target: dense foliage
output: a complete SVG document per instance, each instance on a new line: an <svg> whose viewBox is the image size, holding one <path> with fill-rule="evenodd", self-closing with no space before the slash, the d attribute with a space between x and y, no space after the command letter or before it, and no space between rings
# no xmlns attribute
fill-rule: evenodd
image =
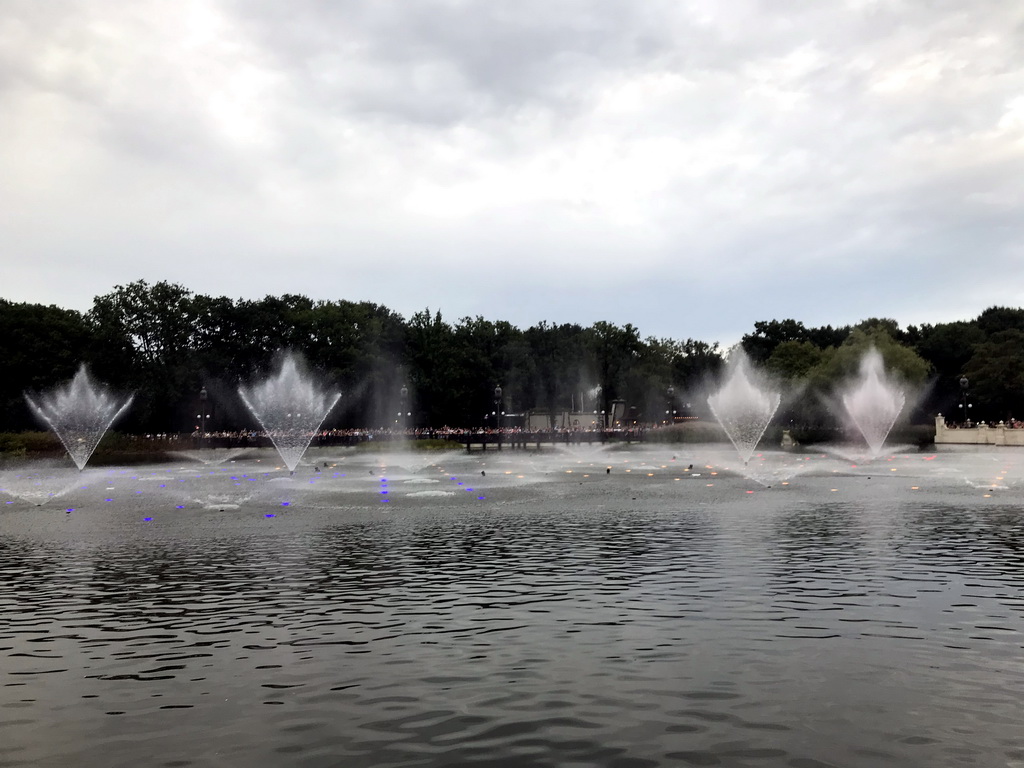
<svg viewBox="0 0 1024 768"><path fill-rule="evenodd" d="M120 390L137 392L134 404L119 428L139 432L190 431L195 428L200 388L209 391L210 430L231 430L255 426L235 395L239 384L271 373L280 350L298 350L319 380L343 393L341 404L328 418L327 427L369 427L393 424L398 407L408 407L414 426L474 426L493 423L495 385L502 386L501 408L508 414L543 408L553 413L581 408L610 411L615 399L629 403L628 419L657 420L665 410L667 387L674 384L680 409L723 360L718 346L693 340L641 339L637 328L600 322L592 326L539 324L525 330L479 317L447 322L439 312L420 311L407 320L383 306L365 302L317 301L294 294L251 301L199 295L175 284L138 281L96 298L90 311L84 314L52 307L0 301L0 353L6 365L0 384L0 431L36 427L23 402L23 392L46 389L70 378L80 361L89 364L97 378ZM399 397L403 385L409 393L406 403Z"/></svg>
<svg viewBox="0 0 1024 768"><path fill-rule="evenodd" d="M715 343L641 337L637 328L600 322L589 327L540 323L523 331L506 322L466 317L452 323L428 308L406 319L383 306L367 302L317 301L294 295L248 300L198 295L179 285L138 281L97 297L86 314L48 306L0 301L0 430L22 430L37 427L24 404L23 392L44 390L70 378L81 361L89 364L97 378L120 390L137 392L134 405L120 428L138 432L191 431L195 426L201 388L209 390L210 429L231 430L254 426L236 396L238 384L269 373L280 350L298 350L322 382L343 392L342 403L325 426L350 427L394 424L395 410L404 404L416 426L475 426L489 424L496 383L502 386L501 407L507 412L589 410L611 410L613 401L624 401L626 421L661 422L670 407L679 414L703 415L706 391L721 371L725 354ZM922 393L917 418L939 411L954 415L961 399L960 376L967 374L976 418L1002 419L1024 412L1024 309L990 308L973 321L900 328L893 320L871 319L852 327L808 328L793 319L759 322L740 344L750 357L795 392L809 389L823 396L791 398L786 418L808 422L828 421L823 395L855 370L863 351L872 345L881 351L888 367ZM409 392L407 402L398 398L403 385Z"/></svg>
<svg viewBox="0 0 1024 768"><path fill-rule="evenodd" d="M887 369L901 379L917 403L910 419L922 421L939 412L952 421L961 421L965 395L974 420L1006 420L1024 414L1024 309L992 307L973 320L901 328L894 320L873 318L853 326L809 328L794 320L756 322L754 332L743 337L742 345L751 358L794 388L798 386L815 395L789 405L783 420L815 424L822 423L827 397L841 382L854 374L865 350L873 346L881 352ZM962 389L961 378L967 377L967 390Z"/></svg>

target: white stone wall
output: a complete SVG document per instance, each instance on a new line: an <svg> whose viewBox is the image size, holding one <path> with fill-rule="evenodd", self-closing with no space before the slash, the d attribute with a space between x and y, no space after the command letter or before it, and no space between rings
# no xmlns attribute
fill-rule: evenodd
<svg viewBox="0 0 1024 768"><path fill-rule="evenodd" d="M952 428L947 426L944 418L941 414L936 417L936 423L935 444L961 444L994 445L1024 446L1024 429L1017 429L1009 428L1002 421L993 427L985 425L968 428Z"/></svg>

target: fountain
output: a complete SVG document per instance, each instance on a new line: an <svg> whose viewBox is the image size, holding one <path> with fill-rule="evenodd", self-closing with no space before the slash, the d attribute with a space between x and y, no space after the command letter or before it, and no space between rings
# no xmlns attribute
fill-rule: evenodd
<svg viewBox="0 0 1024 768"><path fill-rule="evenodd" d="M754 450L779 406L781 395L760 389L752 380L752 375L745 355L739 354L731 365L729 377L719 391L708 398L708 403L715 417L724 429L745 465L749 462Z"/></svg>
<svg viewBox="0 0 1024 768"><path fill-rule="evenodd" d="M297 356L290 353L283 358L277 375L251 387L240 387L239 392L244 403L267 433L288 469L293 473L319 427L340 398L340 393L328 393L321 390L311 378L302 371Z"/></svg>
<svg viewBox="0 0 1024 768"><path fill-rule="evenodd" d="M25 398L32 412L56 434L79 470L83 470L91 455L111 424L126 410L132 401L133 395L121 402L102 386L93 382L84 363L70 382L34 399L26 393Z"/></svg>
<svg viewBox="0 0 1024 768"><path fill-rule="evenodd" d="M901 388L887 377L881 354L872 347L861 360L859 376L855 383L842 394L842 402L854 424L862 434L870 449L872 458L876 458L880 453L886 438L905 404L905 395Z"/></svg>

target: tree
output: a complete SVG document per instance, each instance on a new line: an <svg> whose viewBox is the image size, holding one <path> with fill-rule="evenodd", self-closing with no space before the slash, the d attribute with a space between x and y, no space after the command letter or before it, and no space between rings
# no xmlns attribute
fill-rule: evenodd
<svg viewBox="0 0 1024 768"><path fill-rule="evenodd" d="M808 378L819 391L826 391L844 381L853 379L858 375L861 362L866 354L873 348L881 354L887 371L894 374L908 385L922 386L930 373L929 364L911 348L893 339L885 328L876 327L868 330L855 328L839 347L825 351L819 364L809 371Z"/></svg>
<svg viewBox="0 0 1024 768"><path fill-rule="evenodd" d="M199 363L195 356L197 320L192 293L182 286L161 281L151 286L143 280L116 287L111 293L96 297L88 317L97 337L112 355L106 362L121 366L113 369L122 372L122 383L135 385L138 390L127 424L139 426L146 421L154 431L175 431L190 420L186 415L192 410L191 394L199 389Z"/></svg>
<svg viewBox="0 0 1024 768"><path fill-rule="evenodd" d="M573 399L572 393L579 390L580 381L593 366L590 352L584 340L586 333L581 326L574 324L551 325L545 321L524 331L524 339L530 351L533 382L530 390L533 394L533 400L524 405L528 408L542 408L548 411L551 427L555 426L556 414L560 411L569 409Z"/></svg>
<svg viewBox="0 0 1024 768"><path fill-rule="evenodd" d="M741 341L743 349L753 363L762 364L766 362L778 346L786 342L808 342L821 349L838 346L844 342L851 332L850 326L837 327L827 326L808 328L801 322L788 319L780 321L761 321L755 323L755 332L744 336ZM863 322L869 328L881 324L891 323L895 327L895 321L874 319Z"/></svg>
<svg viewBox="0 0 1024 768"><path fill-rule="evenodd" d="M1017 330L1024 331L1024 309L994 306L983 311L974 322L987 337L1006 330Z"/></svg>
<svg viewBox="0 0 1024 768"><path fill-rule="evenodd" d="M444 321L440 312L432 314L428 308L413 315L407 323L407 337L406 360L410 383L413 387L417 411L427 424L441 425L451 422L450 415L455 409L458 396L448 384L449 377L454 365L454 337L452 327Z"/></svg>
<svg viewBox="0 0 1024 768"><path fill-rule="evenodd" d="M618 398L624 393L625 375L632 364L639 356L642 345L638 330L630 324L620 327L604 321L598 321L588 331L586 336L595 360L597 383L601 388L603 399L609 401Z"/></svg>
<svg viewBox="0 0 1024 768"><path fill-rule="evenodd" d="M826 357L826 352L809 341L786 341L777 346L765 364L765 368L771 373L778 377L791 383L801 380L806 379L812 370L823 362Z"/></svg>
<svg viewBox="0 0 1024 768"><path fill-rule="evenodd" d="M969 378L971 391L975 398L977 413L983 418L1005 420L1024 413L1024 331L1014 328L993 333L988 340L978 345L973 355L965 366L964 373Z"/></svg>
<svg viewBox="0 0 1024 768"><path fill-rule="evenodd" d="M24 391L43 391L72 378L81 362L87 361L94 348L94 339L88 324L79 312L39 304L13 303L0 299L0 358L4 363L5 376L0 377L0 430L21 430L39 427L27 409L23 397Z"/></svg>
<svg viewBox="0 0 1024 768"><path fill-rule="evenodd" d="M788 341L808 341L808 333L803 323L792 319L781 320L761 321L755 322L755 332L742 337L741 344L744 351L752 362L756 364L764 364L779 345Z"/></svg>

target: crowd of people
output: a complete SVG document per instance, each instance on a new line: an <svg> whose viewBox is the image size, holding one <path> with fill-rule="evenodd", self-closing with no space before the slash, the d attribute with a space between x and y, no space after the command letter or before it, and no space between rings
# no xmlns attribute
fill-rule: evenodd
<svg viewBox="0 0 1024 768"><path fill-rule="evenodd" d="M961 423L951 422L946 422L946 428L951 429L967 429L983 427L997 427L1001 426L1007 429L1024 429L1024 421L1010 417L1004 422L990 422L982 421L974 422L969 419L965 422Z"/></svg>
<svg viewBox="0 0 1024 768"><path fill-rule="evenodd" d="M499 435L510 438L533 436L548 438L603 431L630 436L643 434L648 427L641 425L634 425L627 428L618 427L605 430L583 426L528 429L521 426L461 428L447 426L422 428L385 427L318 430L311 438L315 445L347 444L375 440L418 440L422 439L457 440L479 435L492 436ZM202 432L198 427L190 433L153 433L131 436L137 440L192 444L201 439L219 444L240 445L251 445L272 437L272 433L265 430L208 431Z"/></svg>

